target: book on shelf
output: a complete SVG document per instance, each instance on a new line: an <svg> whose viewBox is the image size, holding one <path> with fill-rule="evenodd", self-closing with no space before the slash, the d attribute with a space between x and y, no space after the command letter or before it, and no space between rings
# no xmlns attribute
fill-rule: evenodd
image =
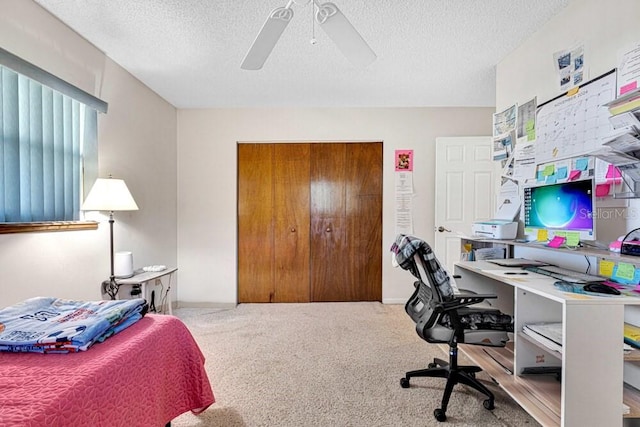
<svg viewBox="0 0 640 427"><path fill-rule="evenodd" d="M557 352L562 353L563 349L562 344L563 340L562 323L548 322L544 322L540 323L526 324L523 327L523 333L549 349Z"/></svg>
<svg viewBox="0 0 640 427"><path fill-rule="evenodd" d="M612 101L606 104L608 108L611 115L616 115L621 114L627 112L636 110L640 108L640 88L639 88L624 95L619 97Z"/></svg>
<svg viewBox="0 0 640 427"><path fill-rule="evenodd" d="M624 322L624 342L628 344L637 348L640 348L640 327Z"/></svg>

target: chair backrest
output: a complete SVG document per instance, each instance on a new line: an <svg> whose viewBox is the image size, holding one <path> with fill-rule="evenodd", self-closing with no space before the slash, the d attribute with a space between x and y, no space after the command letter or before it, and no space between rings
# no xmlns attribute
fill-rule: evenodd
<svg viewBox="0 0 640 427"><path fill-rule="evenodd" d="M448 342L453 335L453 331L447 334L434 336L432 328L439 320L443 313L435 308L439 303L451 299L454 294L450 276L444 268L440 265L431 248L424 240L411 236L399 235L391 249L395 254L395 260L400 267L411 272L418 280L414 283L415 291L405 305L405 310L415 323L417 334L423 339L429 342Z"/></svg>
<svg viewBox="0 0 640 427"><path fill-rule="evenodd" d="M452 279L439 262L430 246L423 240L413 236L399 234L391 249L395 254L395 259L400 267L411 272L417 278L432 288L436 295L434 297L439 301L446 301L452 298L454 294L454 288L452 284Z"/></svg>

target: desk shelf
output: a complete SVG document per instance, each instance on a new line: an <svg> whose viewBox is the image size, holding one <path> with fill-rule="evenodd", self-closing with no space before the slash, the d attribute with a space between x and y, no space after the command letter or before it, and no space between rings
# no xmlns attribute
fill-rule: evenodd
<svg viewBox="0 0 640 427"><path fill-rule="evenodd" d="M495 361L483 351L483 347L461 344L460 349L474 364L481 366L486 373L522 407L543 426L561 425L561 383L556 380L554 376L524 377L513 374L509 374ZM504 349L492 349L498 350L506 357L511 359L511 366L506 365L513 372L514 343L510 341Z"/></svg>
<svg viewBox="0 0 640 427"><path fill-rule="evenodd" d="M624 262L640 266L640 256L636 256L624 255L607 250L588 247L582 247L577 249L561 248L552 248L542 244L518 242L511 240L502 240L488 239L469 237L461 238L461 243L478 243L483 245L479 247L488 247L492 243L496 245L504 245L512 247L520 247L532 249L558 252L582 256L589 256L616 262ZM507 254L512 253L512 251L507 251Z"/></svg>
<svg viewBox="0 0 640 427"><path fill-rule="evenodd" d="M517 332L518 339L526 341L531 344L541 349L547 353L560 361L562 360L562 353L559 352L547 347L530 337L526 334L522 332Z"/></svg>
<svg viewBox="0 0 640 427"><path fill-rule="evenodd" d="M640 364L640 350L636 348L632 348L629 352L625 352L624 357L625 362L631 362L636 364Z"/></svg>

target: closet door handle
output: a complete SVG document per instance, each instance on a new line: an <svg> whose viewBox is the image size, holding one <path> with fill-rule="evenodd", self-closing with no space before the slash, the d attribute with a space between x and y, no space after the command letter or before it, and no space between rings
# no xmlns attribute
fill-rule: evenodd
<svg viewBox="0 0 640 427"><path fill-rule="evenodd" d="M296 232L296 229L293 227L292 226L290 230L292 233Z"/></svg>

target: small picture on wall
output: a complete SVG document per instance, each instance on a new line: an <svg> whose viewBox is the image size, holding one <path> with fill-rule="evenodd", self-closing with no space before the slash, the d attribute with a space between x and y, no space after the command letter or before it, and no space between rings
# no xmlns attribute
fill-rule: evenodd
<svg viewBox="0 0 640 427"><path fill-rule="evenodd" d="M395 171L413 171L413 150L395 150Z"/></svg>

